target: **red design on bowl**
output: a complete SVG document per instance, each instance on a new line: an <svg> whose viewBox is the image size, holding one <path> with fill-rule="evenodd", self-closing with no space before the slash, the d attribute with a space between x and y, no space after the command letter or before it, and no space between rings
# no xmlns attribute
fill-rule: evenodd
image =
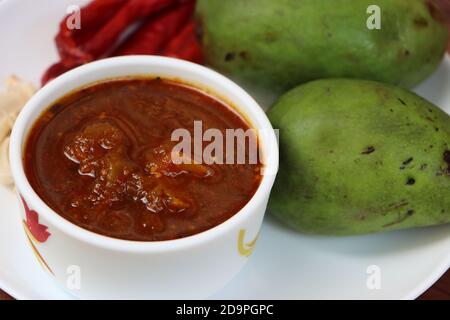
<svg viewBox="0 0 450 320"><path fill-rule="evenodd" d="M37 212L33 210L31 210L23 198L22 196L21 198L25 209L26 219L26 224L30 232L33 236L38 242L42 243L46 242L49 237L52 234L47 231L48 227L42 224L39 224L39 216Z"/></svg>

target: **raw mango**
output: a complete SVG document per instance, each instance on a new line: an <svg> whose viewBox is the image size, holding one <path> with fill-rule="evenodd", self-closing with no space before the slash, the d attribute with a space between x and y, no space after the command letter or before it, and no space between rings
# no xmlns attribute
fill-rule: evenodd
<svg viewBox="0 0 450 320"><path fill-rule="evenodd" d="M280 129L280 168L270 201L270 208L273 214L289 225L303 232L331 235L351 235L442 224L450 222L450 117L437 107L418 96L405 90L377 82L360 80L329 79L314 81L300 86L285 94L269 111L269 117L274 127Z"/></svg>
<svg viewBox="0 0 450 320"><path fill-rule="evenodd" d="M412 87L430 75L442 59L447 46L448 33L443 15L431 0L224 0L198 0L196 14L199 32L206 58L208 64L239 82L254 92L272 92L276 96L297 85L312 80L323 78L359 78L384 82L399 85L403 87ZM377 5L381 11L381 29L368 30L367 21L372 26L372 11L366 12L371 5Z"/></svg>

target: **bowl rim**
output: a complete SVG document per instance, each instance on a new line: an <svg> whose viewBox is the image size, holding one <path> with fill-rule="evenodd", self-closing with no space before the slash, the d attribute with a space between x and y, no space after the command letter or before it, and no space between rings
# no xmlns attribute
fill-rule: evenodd
<svg viewBox="0 0 450 320"><path fill-rule="evenodd" d="M159 56L145 56L133 55L128 56L108 58L92 62L73 69L54 79L37 91L20 112L14 125L11 133L9 154L11 170L17 191L25 200L27 204L55 228L69 236L95 246L112 250L141 253L169 251L191 247L209 242L232 230L251 212L259 209L268 198L278 169L278 142L273 128L264 111L251 96L234 82L217 72L201 65L178 59ZM247 107L246 118L251 124L255 122L262 123L265 130L269 130L267 137L259 137L265 158L264 167L273 173L264 175L255 193L243 208L224 222L200 233L177 239L157 241L140 241L119 239L99 234L83 228L62 217L47 205L36 193L26 177L23 166L23 146L26 140L27 128L27 123L36 121L48 105L42 106L43 102L48 95L62 89L62 94L57 94L60 98L74 90L64 91L63 87L81 75L90 73L107 68L121 67L127 65L142 65L146 67L157 65L176 69L180 71L179 79L183 81L185 72L193 72L205 79L209 79L210 83L198 82L199 88L210 88L212 83L216 83L216 88L211 88L211 92L220 99L220 89L227 88L235 99L243 100ZM99 77L99 79L85 83L77 88L101 81L106 81L114 77ZM42 108L41 112L33 116L34 108ZM152 73L145 72L149 77ZM238 112L240 106L235 106ZM130 77L137 76L130 73Z"/></svg>

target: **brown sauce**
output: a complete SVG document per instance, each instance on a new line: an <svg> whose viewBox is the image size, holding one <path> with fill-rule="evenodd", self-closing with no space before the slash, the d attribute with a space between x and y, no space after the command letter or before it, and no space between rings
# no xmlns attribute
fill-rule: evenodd
<svg viewBox="0 0 450 320"><path fill-rule="evenodd" d="M226 129L249 129L247 122L234 110L220 101L196 89L168 80L140 78L113 80L92 85L69 94L52 105L35 123L28 137L24 153L25 172L33 188L45 203L64 218L81 227L100 234L116 238L141 241L169 240L196 234L222 223L238 212L253 196L261 181L261 164L175 164L171 161L170 153L175 142L171 141L171 134L175 129L184 128L193 134L194 121L202 120L203 129L216 128L225 133Z"/></svg>

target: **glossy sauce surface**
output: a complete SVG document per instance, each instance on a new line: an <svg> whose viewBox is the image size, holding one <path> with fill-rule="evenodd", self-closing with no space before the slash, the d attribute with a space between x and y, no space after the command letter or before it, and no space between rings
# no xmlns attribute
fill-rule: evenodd
<svg viewBox="0 0 450 320"><path fill-rule="evenodd" d="M97 84L72 93L53 104L37 121L30 132L24 151L24 161L26 174L33 188L44 201L59 214L76 225L100 234L117 238L141 241L169 240L196 234L220 224L238 212L253 196L261 181L261 164L204 164L174 164L171 158L171 151L176 142L171 141L172 131L182 128L187 129L194 136L194 121L202 121L203 132L209 128L216 128L225 134L226 129L250 129L245 120L231 108L216 99L188 86L167 80L138 78L115 80ZM202 142L203 149L210 142Z"/></svg>

